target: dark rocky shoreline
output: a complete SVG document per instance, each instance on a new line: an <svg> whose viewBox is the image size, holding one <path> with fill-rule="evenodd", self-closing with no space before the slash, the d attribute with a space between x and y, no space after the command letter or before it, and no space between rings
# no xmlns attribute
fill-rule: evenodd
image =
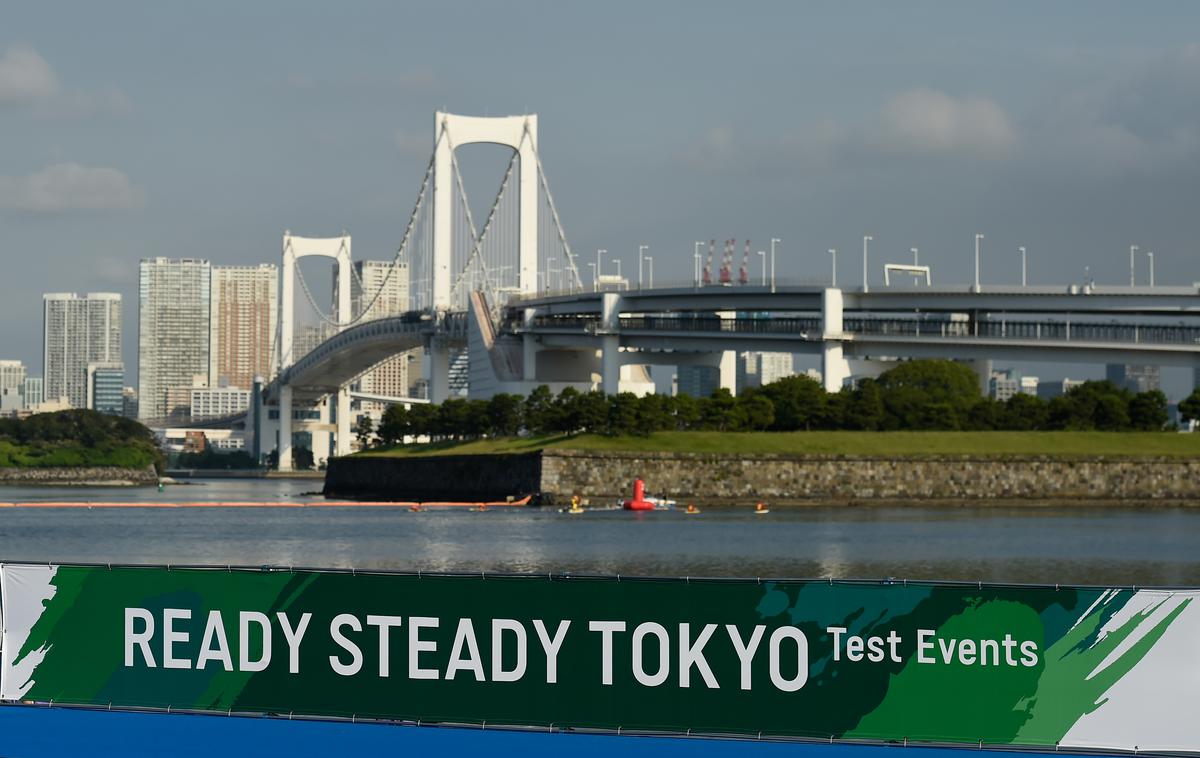
<svg viewBox="0 0 1200 758"><path fill-rule="evenodd" d="M158 476L153 466L142 468L94 467L0 468L0 485L41 486L151 486L158 484Z"/></svg>
<svg viewBox="0 0 1200 758"><path fill-rule="evenodd" d="M649 492L681 501L690 500L710 505L742 505L764 500L776 505L886 505L919 502L924 505L1200 505L1200 459L1159 457L952 456L886 457L819 455L794 456L673 453L621 453L554 450L528 454L409 457L351 457L332 460L323 491L330 497L411 501L435 499L478 501L533 494L542 505L566 504L575 492L598 502L626 496L635 478L644 478Z"/></svg>

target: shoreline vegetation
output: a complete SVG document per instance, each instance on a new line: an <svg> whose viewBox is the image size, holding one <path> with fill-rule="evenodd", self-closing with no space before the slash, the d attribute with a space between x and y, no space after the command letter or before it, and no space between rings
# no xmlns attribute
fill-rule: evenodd
<svg viewBox="0 0 1200 758"><path fill-rule="evenodd" d="M964 364L941 360L907 361L877 377L829 394L810 376L793 375L734 397L722 388L709 397L584 393L567 387L556 396L544 385L525 397L501 394L487 400L450 399L438 405L390 406L376 429L365 417L355 429L361 451L356 456L413 456L518 453L559 450L801 456L820 455L903 457L915 456L1200 457L1200 434L1176 434L1168 424L1167 398L1160 390L1135 393L1106 381L1088 381L1049 401L1022 393L1001 402L981 394L977 375ZM1200 419L1199 390L1179 405L1183 419Z"/></svg>
<svg viewBox="0 0 1200 758"><path fill-rule="evenodd" d="M163 456L152 431L136 421L93 411L76 409L35 415L22 419L0 418L0 470L8 470L12 479L18 479L17 472L31 472L31 477L40 480L49 477L35 476L33 472L61 469L91 470L118 469L139 472L139 480L147 469L162 470Z"/></svg>
<svg viewBox="0 0 1200 758"><path fill-rule="evenodd" d="M1081 458L1200 458L1200 434L1078 431L1040 432L906 431L884 432L820 431L796 432L693 432L660 432L636 436L609 436L593 434L528 436L446 441L375 448L352 455L356 458L430 457L528 453L559 450L597 452L712 454L726 456L771 456L792 457L827 456L884 458L967 457L998 458L1019 457Z"/></svg>

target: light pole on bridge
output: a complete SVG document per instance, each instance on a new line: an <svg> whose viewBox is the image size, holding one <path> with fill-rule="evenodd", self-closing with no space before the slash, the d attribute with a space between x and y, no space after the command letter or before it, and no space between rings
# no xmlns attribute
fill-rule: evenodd
<svg viewBox="0 0 1200 758"><path fill-rule="evenodd" d="M599 279L602 273L601 260L602 255L608 253L607 249L597 249L594 279L594 290L599 292Z"/></svg>
<svg viewBox="0 0 1200 758"><path fill-rule="evenodd" d="M919 250L917 247L913 247L909 249L913 256L913 265L916 266L918 265L918 260Z"/></svg>
<svg viewBox="0 0 1200 758"><path fill-rule="evenodd" d="M1022 287L1027 286L1027 268L1026 247L1021 245L1018 249L1021 255L1021 270L1022 274L1021 279Z"/></svg>
<svg viewBox="0 0 1200 758"><path fill-rule="evenodd" d="M761 260L761 283L765 288L766 282L766 251L759 250L757 253Z"/></svg>
<svg viewBox="0 0 1200 758"><path fill-rule="evenodd" d="M694 285L697 289L700 285L701 271L700 261L701 263L701 258L700 249L703 244L701 240L694 242Z"/></svg>
<svg viewBox="0 0 1200 758"><path fill-rule="evenodd" d="M1154 264L1154 253L1147 250L1147 254L1149 262L1149 283L1151 287L1155 287Z"/></svg>
<svg viewBox="0 0 1200 758"><path fill-rule="evenodd" d="M837 250L832 248L827 251L831 256L832 265L831 276L831 287L836 288L836 272L837 274L836 262Z"/></svg>
<svg viewBox="0 0 1200 758"><path fill-rule="evenodd" d="M863 292L867 292L869 289L868 278L868 245L870 241L873 241L873 236L869 235L863 235L863 255L862 278L862 286Z"/></svg>
<svg viewBox="0 0 1200 758"><path fill-rule="evenodd" d="M978 293L981 289L980 282L980 243L984 236L982 233L975 233L975 254L974 258L975 264L974 292Z"/></svg>
<svg viewBox="0 0 1200 758"><path fill-rule="evenodd" d="M772 294L775 290L776 284L776 271L775 264L776 246L783 241L779 238L771 238L770 243L771 260L770 273L771 288Z"/></svg>
<svg viewBox="0 0 1200 758"><path fill-rule="evenodd" d="M638 290L642 289L642 279L644 255L645 251L650 247L646 244L638 245Z"/></svg>
<svg viewBox="0 0 1200 758"><path fill-rule="evenodd" d="M588 262L588 266L592 269L593 287L593 292L598 291L598 276L596 266L596 264L592 262Z"/></svg>
<svg viewBox="0 0 1200 758"><path fill-rule="evenodd" d="M649 288L653 290L653 260L654 260L652 256L645 256L645 259L648 265L648 280Z"/></svg>
<svg viewBox="0 0 1200 758"><path fill-rule="evenodd" d="M1130 245L1130 285L1131 287L1135 286L1135 254L1138 249L1138 245Z"/></svg>

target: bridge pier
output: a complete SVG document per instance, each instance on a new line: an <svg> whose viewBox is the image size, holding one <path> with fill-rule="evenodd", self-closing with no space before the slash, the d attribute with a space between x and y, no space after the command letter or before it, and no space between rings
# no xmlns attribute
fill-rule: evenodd
<svg viewBox="0 0 1200 758"><path fill-rule="evenodd" d="M429 359L429 400L435 404L441 403L449 398L449 376L450 354L449 348L444 341L434 337L431 341L428 349Z"/></svg>
<svg viewBox="0 0 1200 758"><path fill-rule="evenodd" d="M352 451L351 442L352 437L351 426L351 400L349 390L349 385L343 385L336 394L336 406L335 410L336 418L335 445L334 455L339 456L349 455Z"/></svg>
<svg viewBox="0 0 1200 758"><path fill-rule="evenodd" d="M838 392L851 375L849 363L845 356L842 341L844 328L843 323L843 294L840 289L828 288L823 290L821 296L822 342L822 379L823 387L826 392Z"/></svg>
<svg viewBox="0 0 1200 758"><path fill-rule="evenodd" d="M278 408L279 414L279 428L277 450L278 456L277 469L282 472L289 472L293 470L292 447L292 421L293 391L291 386L285 385L280 387Z"/></svg>

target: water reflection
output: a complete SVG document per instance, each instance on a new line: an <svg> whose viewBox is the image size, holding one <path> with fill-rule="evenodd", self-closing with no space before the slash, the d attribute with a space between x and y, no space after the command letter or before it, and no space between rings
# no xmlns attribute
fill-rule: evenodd
<svg viewBox="0 0 1200 758"><path fill-rule="evenodd" d="M555 572L656 575L944 579L1051 583L1200 585L1200 509L1126 509L1107 506L1094 508L775 508L769 516L756 516L749 510L705 510L703 514L598 512L575 516L539 509L410 512L404 508L221 509L0 509L0 560L322 566L413 570ZM316 487L310 482L225 482L171 489L161 495L150 490L0 490L0 501L81 499L106 500L297 500Z"/></svg>

